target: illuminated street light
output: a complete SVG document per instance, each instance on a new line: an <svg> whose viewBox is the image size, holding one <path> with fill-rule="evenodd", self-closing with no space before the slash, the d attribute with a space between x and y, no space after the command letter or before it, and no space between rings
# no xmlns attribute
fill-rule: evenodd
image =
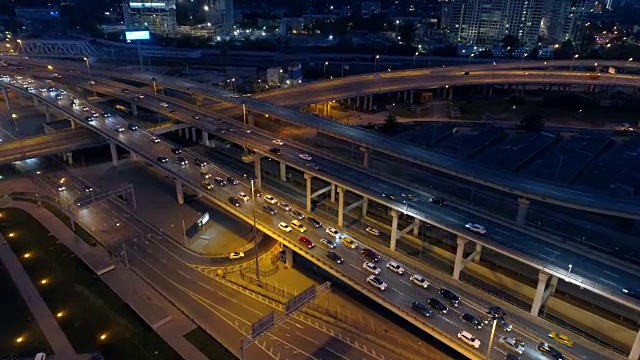
<svg viewBox="0 0 640 360"><path fill-rule="evenodd" d="M27 258L31 257L31 253L26 253L22 256L25 258Z"/></svg>
<svg viewBox="0 0 640 360"><path fill-rule="evenodd" d="M85 61L87 68L89 77L90 75L91 77L91 72L90 68L89 59L88 57L84 57L83 60Z"/></svg>
<svg viewBox="0 0 640 360"><path fill-rule="evenodd" d="M17 343L22 343L24 341L24 337L20 336L22 337L18 337L16 340Z"/></svg>
<svg viewBox="0 0 640 360"><path fill-rule="evenodd" d="M10 232L8 236L11 238L15 237L15 233L14 232Z"/></svg>
<svg viewBox="0 0 640 360"><path fill-rule="evenodd" d="M570 70L571 72L575 61L575 58L576 60L579 56L577 53L573 58L571 64L569 72Z"/></svg>
<svg viewBox="0 0 640 360"><path fill-rule="evenodd" d="M374 61L374 72L378 71L377 70L377 62L380 56L378 55L376 55Z"/></svg>
<svg viewBox="0 0 640 360"><path fill-rule="evenodd" d="M326 79L326 66L330 63L327 61L325 61L323 65L323 79Z"/></svg>
<svg viewBox="0 0 640 360"><path fill-rule="evenodd" d="M101 339L99 340L106 340L107 336L107 335L108 334L104 333L102 334L101 334L99 338Z"/></svg>
<svg viewBox="0 0 640 360"><path fill-rule="evenodd" d="M48 65L47 68L49 70L53 70L53 66L52 65Z"/></svg>
<svg viewBox="0 0 640 360"><path fill-rule="evenodd" d="M43 279L39 282L43 285L44 285L48 283L48 280L47 279Z"/></svg>
<svg viewBox="0 0 640 360"><path fill-rule="evenodd" d="M203 8L204 10L205 11L209 11L209 7L206 5L205 4Z"/></svg>
<svg viewBox="0 0 640 360"><path fill-rule="evenodd" d="M415 53L413 57L413 68L416 68L416 58L419 54L419 52L415 52Z"/></svg>

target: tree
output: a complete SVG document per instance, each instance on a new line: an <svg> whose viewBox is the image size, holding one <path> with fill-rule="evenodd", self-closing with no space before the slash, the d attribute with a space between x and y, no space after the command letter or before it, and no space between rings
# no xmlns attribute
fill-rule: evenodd
<svg viewBox="0 0 640 360"><path fill-rule="evenodd" d="M383 124L381 128L381 132L388 135L395 133L399 126L399 124L398 119L396 115L390 112L385 119Z"/></svg>
<svg viewBox="0 0 640 360"><path fill-rule="evenodd" d="M554 51L554 58L557 59L571 59L574 55L576 51L575 47L572 41L568 39L561 43L559 47Z"/></svg>
<svg viewBox="0 0 640 360"><path fill-rule="evenodd" d="M515 51L520 45L520 41L517 36L511 34L507 34L502 40L502 44L503 48L506 48L510 58L511 57Z"/></svg>
<svg viewBox="0 0 640 360"><path fill-rule="evenodd" d="M524 115L519 125L519 129L525 130L529 132L537 132L541 130L544 126L544 121L539 113L535 112Z"/></svg>

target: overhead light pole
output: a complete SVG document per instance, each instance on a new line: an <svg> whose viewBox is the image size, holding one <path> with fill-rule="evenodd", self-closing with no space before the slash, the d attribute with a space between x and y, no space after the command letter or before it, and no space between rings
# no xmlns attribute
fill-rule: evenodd
<svg viewBox="0 0 640 360"><path fill-rule="evenodd" d="M374 61L374 72L377 72L377 63L380 56L378 55L376 55Z"/></svg>
<svg viewBox="0 0 640 360"><path fill-rule="evenodd" d="M253 228L254 248L256 268L255 269L256 273L256 277L259 281L260 277L259 265L258 248L258 242L256 220L256 213L255 190L255 180L256 178L255 173L253 176L245 174L244 177L250 180L251 188L252 203L253 207L252 215L253 219ZM260 161L259 159L257 160L254 159L254 161Z"/></svg>
<svg viewBox="0 0 640 360"><path fill-rule="evenodd" d="M575 61L579 56L579 54L576 54L572 59L571 66L570 64L570 69L569 71L571 72L573 68Z"/></svg>
<svg viewBox="0 0 640 360"><path fill-rule="evenodd" d="M494 318L493 321L492 329L489 341L489 345L487 350L486 359L489 360L493 344L493 341L495 333L497 322L497 318Z"/></svg>
<svg viewBox="0 0 640 360"><path fill-rule="evenodd" d="M420 54L417 52L416 51L413 57L413 67L415 70L416 66L416 57Z"/></svg>
<svg viewBox="0 0 640 360"><path fill-rule="evenodd" d="M325 61L323 65L323 79L326 79L326 66L330 63L327 61Z"/></svg>

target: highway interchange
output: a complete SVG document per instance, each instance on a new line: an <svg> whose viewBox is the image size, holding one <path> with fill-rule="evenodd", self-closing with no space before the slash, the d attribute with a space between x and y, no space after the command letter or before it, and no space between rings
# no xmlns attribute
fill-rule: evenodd
<svg viewBox="0 0 640 360"><path fill-rule="evenodd" d="M134 132L126 131L117 135L125 141L131 141L139 143L146 143L148 148L150 145L150 137L142 132ZM112 131L118 124L126 127L126 123L119 122L117 118L107 119L104 124L101 119L97 119L91 126L100 126L103 131ZM398 290L396 291L387 291L386 294L399 294L404 292L396 289L406 289L406 285L402 281L394 282L392 278L387 278L385 275L384 279L390 283L390 288ZM154 153L147 154L152 158L160 154L164 154L170 158L174 158L168 150L168 145L160 148ZM297 149L287 149L283 146L283 154L291 160L297 160ZM193 176L198 178L199 174L199 169L194 169L194 165L189 165L187 171ZM360 268L354 270L353 277L363 277L360 273ZM323 169L332 165L329 163L324 163L316 159ZM344 254L345 259L349 259L349 256L353 257L353 252L348 251ZM224 190L229 192L221 196L224 200L224 196L232 194L235 190ZM430 205L424 199L420 199L417 203ZM273 226L277 223L277 219L270 218ZM180 168L174 164L170 164L176 170L180 171ZM78 117L83 117L83 112L78 112ZM352 270L344 270L350 274ZM264 221L268 222L267 218L260 221ZM154 144L153 147L161 144ZM295 237L291 240L295 241ZM287 216L282 219L287 219ZM476 313L480 310L475 310ZM226 188L230 189L231 187Z"/></svg>

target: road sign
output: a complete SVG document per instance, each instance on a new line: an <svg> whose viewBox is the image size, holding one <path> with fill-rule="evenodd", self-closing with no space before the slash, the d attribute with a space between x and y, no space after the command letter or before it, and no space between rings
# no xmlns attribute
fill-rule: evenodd
<svg viewBox="0 0 640 360"><path fill-rule="evenodd" d="M302 291L298 294L289 300L285 305L285 314L288 315L296 311L305 305L316 297L316 287L312 285L308 288Z"/></svg>
<svg viewBox="0 0 640 360"><path fill-rule="evenodd" d="M199 227L201 227L205 225L209 220L210 219L209 212L205 212L197 221L198 228Z"/></svg>
<svg viewBox="0 0 640 360"><path fill-rule="evenodd" d="M273 312L269 312L252 324L251 338L255 339L256 338L261 335L274 325L275 321L275 317Z"/></svg>
<svg viewBox="0 0 640 360"><path fill-rule="evenodd" d="M150 38L150 32L148 31L126 31L125 33L127 42L128 41L137 40L149 40Z"/></svg>

